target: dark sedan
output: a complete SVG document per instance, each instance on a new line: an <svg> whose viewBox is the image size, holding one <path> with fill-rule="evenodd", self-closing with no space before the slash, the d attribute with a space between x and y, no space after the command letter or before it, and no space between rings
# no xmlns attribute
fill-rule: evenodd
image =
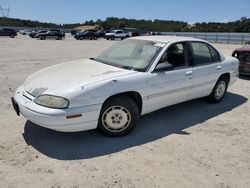
<svg viewBox="0 0 250 188"><path fill-rule="evenodd" d="M17 36L17 32L13 29L7 28L0 28L0 36L9 36L11 38L15 38L13 37Z"/></svg>
<svg viewBox="0 0 250 188"><path fill-rule="evenodd" d="M97 38L96 31L95 32L91 30L84 30L86 31L82 31L78 33L73 37L78 40L88 39L92 40L94 40L92 39L97 40L98 36Z"/></svg>
<svg viewBox="0 0 250 188"><path fill-rule="evenodd" d="M29 34L30 37L33 38L37 38L38 35L42 33L46 33L48 31L46 30L40 30L38 31L34 31Z"/></svg>
<svg viewBox="0 0 250 188"><path fill-rule="evenodd" d="M45 32L47 33L41 33L37 35L37 39L38 38L41 40L51 39L62 40L64 37L65 39L65 33L59 30L58 30L54 29L56 30L52 30Z"/></svg>

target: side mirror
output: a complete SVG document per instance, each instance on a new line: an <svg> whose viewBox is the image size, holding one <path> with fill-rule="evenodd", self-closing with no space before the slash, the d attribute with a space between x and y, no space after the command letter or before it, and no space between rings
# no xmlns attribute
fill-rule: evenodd
<svg viewBox="0 0 250 188"><path fill-rule="evenodd" d="M171 70L173 69L173 65L165 61L165 62L160 63L155 67L154 72L164 71Z"/></svg>

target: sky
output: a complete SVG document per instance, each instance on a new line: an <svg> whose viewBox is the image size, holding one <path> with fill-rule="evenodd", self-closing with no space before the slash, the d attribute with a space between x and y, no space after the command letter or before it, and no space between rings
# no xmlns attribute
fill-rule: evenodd
<svg viewBox="0 0 250 188"><path fill-rule="evenodd" d="M59 24L68 23L82 23L88 20L96 20L99 18L103 20L107 17L114 17L152 20L157 19L184 21L189 23L204 22L225 22L238 20L242 17L250 18L250 0L86 0L11 0L0 0L0 6L3 8L10 8L10 12L9 17L14 18L36 20L44 22L51 22Z"/></svg>

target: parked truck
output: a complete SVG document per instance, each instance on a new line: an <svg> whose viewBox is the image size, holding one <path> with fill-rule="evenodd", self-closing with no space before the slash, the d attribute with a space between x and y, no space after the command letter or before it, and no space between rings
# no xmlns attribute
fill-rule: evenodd
<svg viewBox="0 0 250 188"><path fill-rule="evenodd" d="M105 34L105 37L107 40L111 40L109 39L113 40L117 38L121 39L122 40L129 37L129 33L127 33L122 30L114 30Z"/></svg>

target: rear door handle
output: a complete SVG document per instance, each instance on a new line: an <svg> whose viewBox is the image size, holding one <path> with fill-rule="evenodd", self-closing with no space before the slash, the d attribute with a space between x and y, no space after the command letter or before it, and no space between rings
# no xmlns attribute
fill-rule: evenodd
<svg viewBox="0 0 250 188"><path fill-rule="evenodd" d="M222 69L222 66L218 66L217 65L216 70L218 70Z"/></svg>
<svg viewBox="0 0 250 188"><path fill-rule="evenodd" d="M185 76L191 76L193 72L191 71L187 71L185 74Z"/></svg>

